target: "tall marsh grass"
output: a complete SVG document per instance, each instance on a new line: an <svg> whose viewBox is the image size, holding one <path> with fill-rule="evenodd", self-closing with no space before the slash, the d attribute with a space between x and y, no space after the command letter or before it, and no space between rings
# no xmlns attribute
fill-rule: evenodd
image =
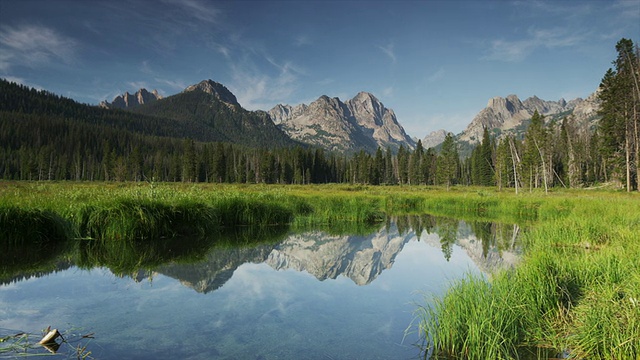
<svg viewBox="0 0 640 360"><path fill-rule="evenodd" d="M526 255L520 265L514 269L494 274L490 280L473 276L453 284L445 296L434 298L432 304L419 308L420 327L432 352L436 355L464 359L489 358L519 358L531 349L549 349L556 354L568 352L572 358L635 359L640 355L640 278L640 200L633 196L615 196L609 199L586 197L541 199L539 207L539 220L524 237Z"/></svg>

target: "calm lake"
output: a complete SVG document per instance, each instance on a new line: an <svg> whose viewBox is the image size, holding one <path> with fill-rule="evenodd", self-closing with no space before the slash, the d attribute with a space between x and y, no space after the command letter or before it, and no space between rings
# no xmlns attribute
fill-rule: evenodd
<svg viewBox="0 0 640 360"><path fill-rule="evenodd" d="M65 340L56 351L63 358L78 358L78 354L103 359L411 359L422 355L413 312L432 296L442 294L450 282L468 273L489 272L495 269L514 265L518 261L517 226L504 224L468 223L460 220L424 216L417 218L396 218L363 235L336 235L326 231L284 232L275 240L254 242L238 247L212 247L198 262L174 261L123 273L113 264L94 267L80 266L68 252L55 261L57 268L53 271L8 273L8 278L0 278L0 337L8 340L0 344L0 358L25 354L49 354L48 350L37 344L47 326L59 329ZM22 332L30 335L18 337L12 336Z"/></svg>

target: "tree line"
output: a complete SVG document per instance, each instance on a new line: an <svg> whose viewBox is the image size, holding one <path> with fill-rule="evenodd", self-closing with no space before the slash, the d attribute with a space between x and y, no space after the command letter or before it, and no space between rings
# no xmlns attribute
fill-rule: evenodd
<svg viewBox="0 0 640 360"><path fill-rule="evenodd" d="M110 126L89 124L61 117L29 113L0 111L0 179L11 180L135 181L255 183L305 184L320 183L407 184L454 184L458 158L451 133L447 142L451 151L447 158L431 149L424 150L420 142L414 152L401 147L396 154L389 149L378 149L375 155L362 151L352 156L327 152L321 149L300 146L277 148L253 148L224 142L202 142L191 139L155 136L130 132ZM448 172L448 178L437 176Z"/></svg>

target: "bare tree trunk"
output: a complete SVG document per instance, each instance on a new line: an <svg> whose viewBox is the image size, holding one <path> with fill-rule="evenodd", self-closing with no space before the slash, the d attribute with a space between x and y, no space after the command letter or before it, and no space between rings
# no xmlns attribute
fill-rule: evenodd
<svg viewBox="0 0 640 360"><path fill-rule="evenodd" d="M640 135L638 127L638 121L639 123L637 108L640 101L640 83L637 76L640 65L640 50L636 44L635 53L637 66L634 68L634 63L631 59L631 54L625 52L627 60L631 67L630 72L633 80L634 90L635 90L632 98L633 104L633 115L632 120L634 128L633 136L635 148L635 155L636 177L637 190L640 191ZM629 136L627 136L626 144L627 176L627 191L631 191L630 186L629 151L630 153L629 144Z"/></svg>
<svg viewBox="0 0 640 360"><path fill-rule="evenodd" d="M509 143L511 151L511 155L514 175L515 193L518 194L518 185L517 170L517 166L515 165L520 164L520 160L518 156L517 151L514 144L513 145L513 141L510 137L509 139ZM517 164L516 164L516 160L517 160Z"/></svg>
<svg viewBox="0 0 640 360"><path fill-rule="evenodd" d="M544 156L540 148L536 139L534 139L534 143L537 149L541 159L542 163L543 175L543 179L545 190L545 194L549 193L548 192L547 177L547 169L545 161Z"/></svg>
<svg viewBox="0 0 640 360"><path fill-rule="evenodd" d="M630 163L631 165L630 158L630 138L628 130L627 133L625 137L625 158L626 182L627 192L631 192L631 174Z"/></svg>

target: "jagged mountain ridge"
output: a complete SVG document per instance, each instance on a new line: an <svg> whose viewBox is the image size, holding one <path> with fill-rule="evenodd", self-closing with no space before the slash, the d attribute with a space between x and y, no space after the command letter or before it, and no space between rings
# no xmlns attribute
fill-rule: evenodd
<svg viewBox="0 0 640 360"><path fill-rule="evenodd" d="M116 96L111 103L103 101L98 105L103 108L112 109L116 108L121 109L128 109L137 107L144 104L148 104L156 101L163 98L155 89L151 92L150 92L143 88L140 88L136 93L132 94L125 92L124 94Z"/></svg>
<svg viewBox="0 0 640 360"><path fill-rule="evenodd" d="M390 231L383 229L375 233L364 237L354 236L334 236L321 232L311 232L298 235L293 235L274 248L265 262L276 270L293 269L310 273L319 280L334 279L341 275L348 277L357 285L367 285L377 278L383 271L391 268L397 255L401 252L405 244L413 237L409 234L401 235L394 226Z"/></svg>
<svg viewBox="0 0 640 360"><path fill-rule="evenodd" d="M302 104L294 106L278 104L268 112L274 122L293 139L331 151L336 151L352 153L362 149L371 153L375 152L378 147L396 149L400 146L411 148L415 146L414 141L407 135L397 119L392 109L388 109L374 96L367 92L360 92L353 98L343 103L338 97L331 98L325 95L308 105Z"/></svg>
<svg viewBox="0 0 640 360"><path fill-rule="evenodd" d="M521 101L516 95L509 95L505 98L499 97L491 98L485 108L478 113L464 131L457 136L458 140L473 145L480 142L485 127L499 137L509 134L519 135L524 129L523 124L532 117L535 111L544 116L547 123L559 116L572 116L574 122L583 123L592 121L597 115L599 103L595 93L586 99L578 98L568 102L563 99L556 101L546 101L534 96Z"/></svg>

